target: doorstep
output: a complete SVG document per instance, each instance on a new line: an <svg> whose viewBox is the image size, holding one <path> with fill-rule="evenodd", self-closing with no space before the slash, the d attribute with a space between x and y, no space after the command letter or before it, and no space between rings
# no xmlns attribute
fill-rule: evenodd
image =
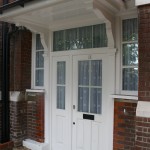
<svg viewBox="0 0 150 150"><path fill-rule="evenodd" d="M34 141L30 139L27 139L23 141L23 146L29 149L34 150L49 150L49 144L47 143L41 143Z"/></svg>

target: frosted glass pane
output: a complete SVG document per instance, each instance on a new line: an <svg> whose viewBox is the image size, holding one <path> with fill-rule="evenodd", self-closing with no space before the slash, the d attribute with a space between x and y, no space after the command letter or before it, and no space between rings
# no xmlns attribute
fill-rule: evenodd
<svg viewBox="0 0 150 150"><path fill-rule="evenodd" d="M36 79L35 84L37 86L43 86L44 80L44 70L42 69L40 70L36 70L36 76L35 81Z"/></svg>
<svg viewBox="0 0 150 150"><path fill-rule="evenodd" d="M55 32L54 33L54 38L53 36L54 41L53 46L54 51L60 51L65 50L65 44L64 33L66 32L62 31L57 31Z"/></svg>
<svg viewBox="0 0 150 150"><path fill-rule="evenodd" d="M36 50L40 50L44 49L41 42L40 35L41 34L36 34Z"/></svg>
<svg viewBox="0 0 150 150"><path fill-rule="evenodd" d="M89 85L89 61L79 61L78 64L78 84L81 85Z"/></svg>
<svg viewBox="0 0 150 150"><path fill-rule="evenodd" d="M123 20L122 29L123 27L123 38L122 36L123 40L124 41L133 41L138 40L138 27L137 18L133 18L135 19L129 19Z"/></svg>
<svg viewBox="0 0 150 150"><path fill-rule="evenodd" d="M89 112L89 88L85 88L79 87L78 90L78 111L83 112Z"/></svg>
<svg viewBox="0 0 150 150"><path fill-rule="evenodd" d="M90 112L93 113L97 114L101 114L101 109L102 109L101 105L102 101L102 89L100 88L91 88L91 92L90 103Z"/></svg>
<svg viewBox="0 0 150 150"><path fill-rule="evenodd" d="M134 44L123 44L123 65L129 66L130 65L138 65L138 44L136 43L132 43Z"/></svg>
<svg viewBox="0 0 150 150"><path fill-rule="evenodd" d="M65 49L68 50L73 50L78 49L79 42L78 35L78 29L76 28L74 29L70 29L66 30L65 37L66 42L65 40L65 47L66 45Z"/></svg>
<svg viewBox="0 0 150 150"><path fill-rule="evenodd" d="M124 68L123 71L123 90L137 91L138 87L138 68Z"/></svg>
<svg viewBox="0 0 150 150"><path fill-rule="evenodd" d="M57 108L60 109L65 109L65 87L61 86L57 86Z"/></svg>
<svg viewBox="0 0 150 150"><path fill-rule="evenodd" d="M66 74L65 76L66 72L66 63L64 62L57 62L57 84L65 84L65 78Z"/></svg>
<svg viewBox="0 0 150 150"><path fill-rule="evenodd" d="M36 68L43 68L44 66L44 59L43 55L45 53L43 51L39 51L37 52L36 53Z"/></svg>
<svg viewBox="0 0 150 150"><path fill-rule="evenodd" d="M100 60L92 60L91 63L91 85L94 86L102 86L102 61Z"/></svg>
<svg viewBox="0 0 150 150"><path fill-rule="evenodd" d="M93 28L93 48L103 47L107 47L107 41L106 28L105 24L100 24L98 25L94 25Z"/></svg>
<svg viewBox="0 0 150 150"><path fill-rule="evenodd" d="M79 28L79 49L93 48L92 47L92 26L87 26L89 27L85 27Z"/></svg>

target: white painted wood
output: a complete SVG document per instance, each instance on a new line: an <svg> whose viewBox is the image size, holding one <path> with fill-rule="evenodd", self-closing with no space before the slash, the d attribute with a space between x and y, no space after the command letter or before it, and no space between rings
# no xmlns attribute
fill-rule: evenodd
<svg viewBox="0 0 150 150"><path fill-rule="evenodd" d="M141 117L143 117L150 118L150 102L140 101L138 101L138 103L136 111L136 116Z"/></svg>
<svg viewBox="0 0 150 150"><path fill-rule="evenodd" d="M136 6L137 6L143 5L150 4L150 1L148 0L135 0Z"/></svg>
<svg viewBox="0 0 150 150"><path fill-rule="evenodd" d="M110 95L111 98L124 99L133 100L137 101L138 100L138 96L137 96L123 95L114 94Z"/></svg>
<svg viewBox="0 0 150 150"><path fill-rule="evenodd" d="M72 138L72 150L98 150L100 149L111 150L113 146L113 102L109 96L110 92L114 92L114 73L115 55L95 54L91 54L91 59L94 60L102 60L102 69L103 67L102 76L102 105L102 114L100 115L96 114L92 114L96 117L94 121L88 120L83 119L83 114L82 112L78 112L77 108L78 108L77 102L78 100L78 81L78 61L81 60L87 60L89 59L88 55L79 55L73 56L73 105L77 106L73 110L73 122L75 122L75 125L73 125ZM94 138L98 136L98 139Z"/></svg>
<svg viewBox="0 0 150 150"><path fill-rule="evenodd" d="M53 59L52 72L53 70L52 79L52 108L51 106L52 112L52 150L70 150L71 148L71 110L71 105L70 84L70 61L68 56L63 56L59 57L55 57L51 58ZM57 74L57 62L62 62L60 61L65 61L66 63L66 73L65 94L65 109L57 109L57 92L56 88Z"/></svg>

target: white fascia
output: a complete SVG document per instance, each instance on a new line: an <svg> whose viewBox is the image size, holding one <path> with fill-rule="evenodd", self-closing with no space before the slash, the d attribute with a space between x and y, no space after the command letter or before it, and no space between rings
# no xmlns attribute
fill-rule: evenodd
<svg viewBox="0 0 150 150"><path fill-rule="evenodd" d="M144 5L149 4L150 4L150 0L135 0L136 6Z"/></svg>
<svg viewBox="0 0 150 150"><path fill-rule="evenodd" d="M20 7L15 7L4 11L2 15L0 15L0 19L3 21L10 21L8 20L12 18L10 17L14 17L19 16L25 13L35 10L49 6L50 6L60 3L64 1L69 1L67 0L41 0L43 1L36 0L38 1L34 1L26 4L24 8Z"/></svg>

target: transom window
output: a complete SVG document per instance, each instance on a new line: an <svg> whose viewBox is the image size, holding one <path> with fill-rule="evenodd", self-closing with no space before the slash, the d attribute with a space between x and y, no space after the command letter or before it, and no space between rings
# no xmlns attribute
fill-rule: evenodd
<svg viewBox="0 0 150 150"><path fill-rule="evenodd" d="M78 64L78 111L80 112L84 112L97 114L101 114L102 110L100 109L102 109L101 105L102 101L102 60L89 60L85 61L79 61Z"/></svg>
<svg viewBox="0 0 150 150"><path fill-rule="evenodd" d="M127 19L122 21L122 90L129 91L137 91L138 87L138 31L137 22L137 18L132 18L134 19Z"/></svg>
<svg viewBox="0 0 150 150"><path fill-rule="evenodd" d="M55 31L53 37L53 51L73 50L80 49L96 48L103 47L107 47L107 43L106 28L105 24L100 24L96 25L90 26L76 28L64 30L59 31Z"/></svg>
<svg viewBox="0 0 150 150"><path fill-rule="evenodd" d="M38 87L44 86L44 59L43 55L44 53L44 49L41 42L40 35L38 34L36 34L36 46L35 50L36 48L35 55L35 86Z"/></svg>

